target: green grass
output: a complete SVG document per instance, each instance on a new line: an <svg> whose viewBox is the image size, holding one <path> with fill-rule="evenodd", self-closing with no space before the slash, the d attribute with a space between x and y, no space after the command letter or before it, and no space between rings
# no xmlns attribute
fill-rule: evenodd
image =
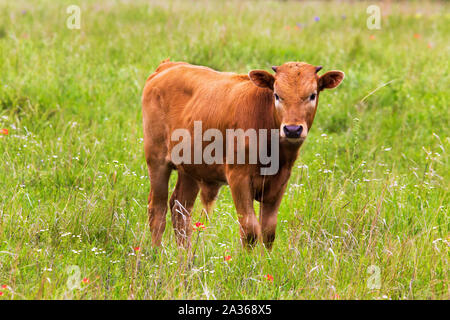
<svg viewBox="0 0 450 320"><path fill-rule="evenodd" d="M367 30L367 3L234 2L128 1L16 1L0 0L0 129L9 129L9 134L0 136L0 285L7 284L0 299L14 299L312 299L449 299L449 141L449 82L450 5L442 2L403 2L389 6L381 4L381 30ZM195 260L177 249L169 216L161 251L151 249L146 207L149 184L143 152L140 95L147 76L167 57L228 71L245 73L254 68L269 68L287 61L303 61L346 72L346 78L338 89L322 94L314 126L300 153L279 212L276 241L272 253L248 252L240 247L237 218L228 187L222 189L212 218L207 223L197 202L193 220L205 222L208 229L193 236ZM67 6L79 2L82 11L80 31L66 28ZM379 268L380 289L369 288L374 276L367 269L373 265ZM80 284L82 278L89 278L89 283L70 291L71 284ZM176 175L174 171L169 189L174 190ZM264 279L267 273L274 276L273 283ZM308 24L300 30L295 29L296 23ZM233 260L225 262L224 255L231 255Z"/></svg>

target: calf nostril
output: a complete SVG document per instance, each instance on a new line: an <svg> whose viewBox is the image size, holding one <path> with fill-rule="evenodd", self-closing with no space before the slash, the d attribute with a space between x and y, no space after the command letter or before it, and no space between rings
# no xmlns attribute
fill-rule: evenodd
<svg viewBox="0 0 450 320"><path fill-rule="evenodd" d="M296 138L300 137L303 130L303 126L289 125L285 125L283 128L284 134L285 132L286 137L291 138Z"/></svg>

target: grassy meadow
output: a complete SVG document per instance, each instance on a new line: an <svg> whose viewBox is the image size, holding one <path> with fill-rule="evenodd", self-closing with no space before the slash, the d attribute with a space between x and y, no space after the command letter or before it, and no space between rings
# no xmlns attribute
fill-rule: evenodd
<svg viewBox="0 0 450 320"><path fill-rule="evenodd" d="M449 216L449 84L450 4L438 1L378 2L382 14L380 30L369 30L366 24L369 2L223 1L100 1L0 0L0 286L0 300L22 299L450 299L449 276L450 221ZM143 150L140 96L146 77L167 57L226 71L245 73L252 69L266 69L290 61L303 61L324 67L322 72L338 68L347 74L340 88L322 93L314 125L296 163L279 211L276 242L270 254L259 248L250 253L241 248L236 213L228 186L222 189L212 217L207 222L198 199L192 221L205 223L206 230L194 232L192 255L177 249L169 214L161 250L152 250L146 210L149 182ZM66 8L75 3L81 8L81 29L68 29ZM170 189L175 188L176 172L172 173Z"/></svg>

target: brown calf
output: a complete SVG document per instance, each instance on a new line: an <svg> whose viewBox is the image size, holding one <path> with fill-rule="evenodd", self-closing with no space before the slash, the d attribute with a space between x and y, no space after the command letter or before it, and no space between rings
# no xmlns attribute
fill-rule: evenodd
<svg viewBox="0 0 450 320"><path fill-rule="evenodd" d="M317 108L319 93L324 89L337 87L345 76L342 71L330 71L321 76L316 75L321 68L302 62L289 62L274 68L274 75L262 70L254 70L245 75L215 71L210 68L165 60L147 80L142 96L144 145L151 184L148 208L149 219L153 245L160 245L166 222L169 177L173 169L178 170L178 179L169 204L178 245L189 247L192 230L190 214L198 193L208 213L222 185L229 184L235 205L240 226L241 239L244 246L251 246L261 239L270 250L275 237L278 209L300 147L311 128ZM261 171L262 164L260 160L255 163L230 163L225 156L230 141L225 142L222 152L215 151L216 156L223 154L223 162L209 163L194 161L175 163L172 158L172 152L178 142L173 139L174 130L183 129L194 135L194 121L201 121L202 130L215 129L226 137L226 131L230 129L280 130L275 140L267 139L267 150L272 150L268 145L275 141L279 147L271 156L277 157L278 169L275 174L263 175ZM236 156L243 149L249 160L250 137L246 137L244 145L232 149ZM261 202L259 220L256 218L253 204L254 200ZM192 155L183 150L184 159L192 159ZM207 144L203 141L200 146L202 152Z"/></svg>

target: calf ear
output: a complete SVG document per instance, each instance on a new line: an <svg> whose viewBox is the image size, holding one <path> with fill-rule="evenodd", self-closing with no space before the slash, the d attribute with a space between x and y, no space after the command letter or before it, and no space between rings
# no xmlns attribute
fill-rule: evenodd
<svg viewBox="0 0 450 320"><path fill-rule="evenodd" d="M319 78L319 83L318 81L319 86L319 90L327 89L331 89L336 87L341 83L344 78L345 74L341 71L337 71L333 70L335 71L329 71L324 74Z"/></svg>
<svg viewBox="0 0 450 320"><path fill-rule="evenodd" d="M275 79L273 75L268 72L264 70L251 70L248 75L251 81L257 86L263 88L268 88L272 90L273 90L273 86Z"/></svg>

